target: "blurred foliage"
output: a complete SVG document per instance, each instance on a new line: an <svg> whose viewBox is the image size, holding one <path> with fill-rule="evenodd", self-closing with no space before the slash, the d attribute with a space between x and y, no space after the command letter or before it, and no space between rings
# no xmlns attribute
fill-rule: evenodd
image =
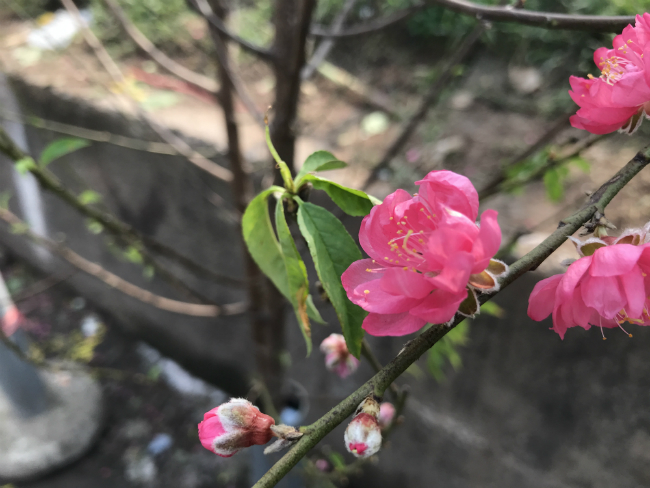
<svg viewBox="0 0 650 488"><path fill-rule="evenodd" d="M457 348L466 344L468 340L469 328L469 320L464 320L451 330L429 350L427 357L427 366L430 374L439 382L445 379L444 367L448 361L456 371L462 366L462 360Z"/></svg>
<svg viewBox="0 0 650 488"><path fill-rule="evenodd" d="M186 53L195 50L196 40L192 38L188 25L193 19L198 19L197 15L189 8L185 0L116 0L130 19L147 38L159 48L170 54ZM100 39L105 42L114 54L121 55L129 54L136 51L136 46L124 33L123 29L110 10L106 8L103 0L91 0L90 4L93 17L93 29ZM209 46L209 36L205 36L205 47Z"/></svg>
<svg viewBox="0 0 650 488"><path fill-rule="evenodd" d="M25 15L31 18L35 18L45 12L48 5L50 3L49 0L19 0L20 11L15 12L21 16ZM13 2L9 2L9 6L13 11Z"/></svg>

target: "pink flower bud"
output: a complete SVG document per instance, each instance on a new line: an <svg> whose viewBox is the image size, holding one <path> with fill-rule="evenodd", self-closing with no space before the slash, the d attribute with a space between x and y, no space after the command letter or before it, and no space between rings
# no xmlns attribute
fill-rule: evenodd
<svg viewBox="0 0 650 488"><path fill-rule="evenodd" d="M258 408L245 399L232 399L227 403L223 404L205 413L203 421L198 425L199 439L204 447L222 457L230 457L241 449L255 445L264 445L274 436L270 428L275 422L273 418L260 412Z"/></svg>
<svg viewBox="0 0 650 488"><path fill-rule="evenodd" d="M390 425L395 415L396 410L394 406L389 402L385 402L380 404L380 410L378 420L379 425L382 430Z"/></svg>
<svg viewBox="0 0 650 488"><path fill-rule="evenodd" d="M378 403L373 399L369 397L364 400L358 408L355 416L348 426L345 432L344 437L345 444L348 451L357 457L363 458L371 456L380 450L382 442L381 430L378 423L379 407Z"/></svg>
<svg viewBox="0 0 650 488"><path fill-rule="evenodd" d="M326 355L325 362L327 369L336 373L342 378L347 377L357 369L360 361L349 353L344 337L340 334L333 333L322 342L319 349Z"/></svg>

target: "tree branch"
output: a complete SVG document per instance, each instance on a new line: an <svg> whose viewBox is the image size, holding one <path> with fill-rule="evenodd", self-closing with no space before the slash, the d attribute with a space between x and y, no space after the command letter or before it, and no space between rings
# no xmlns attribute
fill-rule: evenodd
<svg viewBox="0 0 650 488"><path fill-rule="evenodd" d="M304 81L310 78L326 58L331 50L335 46L335 41L332 37L328 37L320 43L318 47L312 55L308 63L306 63L301 72L301 79ZM333 21L331 27L331 32L334 34L341 32L344 23L349 13L358 0L346 0Z"/></svg>
<svg viewBox="0 0 650 488"><path fill-rule="evenodd" d="M254 55L267 62L273 62L275 57L272 51L253 44L247 41L241 37L231 32L217 15L213 12L211 8L206 9L204 4L199 0L190 0L191 3L197 8L210 24L220 32L225 37L241 46L246 51Z"/></svg>
<svg viewBox="0 0 650 488"><path fill-rule="evenodd" d="M215 95L218 91L218 85L214 80L204 75L195 72L186 68L167 56L161 51L133 24L124 11L115 0L104 0L105 4L110 8L115 16L121 24L125 31L138 46L148 55L161 66L169 72L195 86Z"/></svg>
<svg viewBox="0 0 650 488"><path fill-rule="evenodd" d="M152 128L156 132L180 154L184 156L193 164L217 178L227 181L232 180L232 172L206 158L193 149L180 137L167 128L153 121L131 97L128 97L130 102L140 117L148 123ZM96 56L114 81L119 86L126 86L126 79L120 69L103 46L101 42L83 21L73 0L60 0L66 9L77 22L87 43L93 50Z"/></svg>
<svg viewBox="0 0 650 488"><path fill-rule="evenodd" d="M216 26L210 19L214 18L223 25L223 23L210 4L205 0L192 0L193 4L197 7L213 29L216 29L224 39L212 37L215 43L217 57L222 70L222 79L224 75L237 94L249 113L253 117L260 127L265 128L263 115L258 111L256 106L240 79L233 71L230 64L226 47L225 40L230 38L220 30ZM222 102L225 97L221 97Z"/></svg>
<svg viewBox="0 0 650 488"><path fill-rule="evenodd" d="M450 327L443 324L434 325L414 339L408 342L396 357L363 385L313 424L303 429L304 435L252 488L270 488L274 486L326 435L353 413L363 399L372 394L381 396L389 385L448 332L466 317L457 315ZM592 196L586 205L569 217L560 222L558 229L533 250L510 266L509 273L499 281L501 290L525 273L540 264L570 236L598 212L603 213L605 208L618 192L637 174L650 163L650 146L640 152L596 192ZM480 300L483 304L497 294L481 295Z"/></svg>
<svg viewBox="0 0 650 488"><path fill-rule="evenodd" d="M511 22L548 29L578 30L619 33L629 24L634 24L635 16L609 16L587 15L574 15L544 12L537 12L505 7L480 5L466 0L425 0L429 6L437 5L462 14L473 16L480 20L500 22Z"/></svg>
<svg viewBox="0 0 650 488"><path fill-rule="evenodd" d="M76 268L95 277L110 287L118 290L142 302L163 310L186 315L205 317L215 317L221 315L230 315L244 313L247 307L245 303L236 303L220 306L189 303L167 298L154 294L127 281L108 271L99 265L84 258L70 249L49 239L34 233L28 229L26 223L8 210L0 208L0 219L13 226L19 226L21 233L34 242L46 248L62 257Z"/></svg>
<svg viewBox="0 0 650 488"><path fill-rule="evenodd" d="M310 32L311 36L327 38L329 39L336 38L344 38L357 36L376 32L407 19L414 14L427 6L424 4L418 4L387 16L373 21L358 25L349 27L344 30L337 30L323 26L315 25L311 28Z"/></svg>
<svg viewBox="0 0 650 488"><path fill-rule="evenodd" d="M36 178L42 188L51 192L87 218L100 223L108 232L130 244L140 251L146 246L161 255L174 260L196 273L210 278L218 282L226 283L232 286L242 286L242 282L237 279L215 273L209 270L165 245L148 236L142 234L132 227L113 216L83 203L70 191L63 186L56 176L46 169L35 165L30 170L31 174ZM0 151L6 155L15 162L28 157L11 139L0 126ZM156 269L160 269L158 264Z"/></svg>

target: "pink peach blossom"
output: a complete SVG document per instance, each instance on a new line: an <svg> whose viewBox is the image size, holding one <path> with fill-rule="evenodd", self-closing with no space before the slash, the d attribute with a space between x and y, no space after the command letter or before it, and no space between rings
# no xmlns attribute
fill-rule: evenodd
<svg viewBox="0 0 650 488"><path fill-rule="evenodd" d="M537 283L529 299L528 315L534 320L542 321L551 313L553 320L553 328L563 339L567 328L578 326L588 329L593 325L603 328L621 327L622 323L627 322L638 325L650 325L650 277L650 244L643 242L647 240L645 230L639 230L638 233L623 233L620 238L590 239L584 242L574 240L582 257L571 264L564 274L555 275Z"/></svg>
<svg viewBox="0 0 650 488"><path fill-rule="evenodd" d="M394 416L395 416L396 410L392 403L388 402L384 402L380 404L380 410L378 420L379 425L382 430L389 426L393 420Z"/></svg>
<svg viewBox="0 0 650 488"><path fill-rule="evenodd" d="M258 408L245 399L231 399L230 401L215 408L205 413L203 421L198 424L199 438L203 446L207 449L222 457L230 457L242 449L254 445L262 445L267 443L274 434L269 428L276 423L273 418L260 412Z"/></svg>
<svg viewBox="0 0 650 488"><path fill-rule="evenodd" d="M416 182L420 193L413 196L401 189L387 196L383 203L374 207L362 223L359 235L361 245L370 258L354 262L342 276L342 283L351 301L370 313L364 321L363 328L370 334L380 336L400 336L415 332L428 323L443 323L450 320L473 291L467 287L474 279L482 290L496 289L495 278L486 271L501 242L501 234L495 210L487 210L482 214L480 228L475 222L478 215L478 198L476 190L467 178L449 171L432 171L423 180Z"/></svg>
<svg viewBox="0 0 650 488"><path fill-rule="evenodd" d="M594 52L594 62L602 72L598 78L589 75L588 79L572 76L569 81L573 90L568 92L574 101L580 108L570 120L573 127L586 130L596 134L605 134L617 130L628 133L634 132L641 124L644 117L649 117L650 110L650 60L643 54L650 51L650 14L645 13L636 17L635 27L629 25L613 41L613 49L599 48Z"/></svg>
<svg viewBox="0 0 650 488"><path fill-rule="evenodd" d="M321 342L320 349L326 355L325 362L327 369L334 372L342 378L346 377L353 373L358 368L359 360L350 354L343 335L339 334L333 333Z"/></svg>

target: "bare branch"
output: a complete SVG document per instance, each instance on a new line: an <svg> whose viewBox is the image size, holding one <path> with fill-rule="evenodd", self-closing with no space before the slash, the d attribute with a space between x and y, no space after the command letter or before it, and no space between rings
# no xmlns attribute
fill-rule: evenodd
<svg viewBox="0 0 650 488"><path fill-rule="evenodd" d="M365 190L378 179L379 174L383 168L387 168L392 160L403 148L410 138L413 132L417 127L425 118L429 110L438 100L444 90L453 78L454 68L462 63L473 47L485 30L485 24L480 22L472 31L461 43L455 51L448 57L449 61L441 74L422 101L418 109L409 120L404 127L399 135L387 150L382 158L379 162L373 169L362 186L362 189Z"/></svg>
<svg viewBox="0 0 650 488"><path fill-rule="evenodd" d="M231 32L226 26L220 18L216 15L205 1L197 0L190 0L193 5L197 8L210 24L226 37L239 45L246 51L254 55L267 62L273 62L274 58L274 53L270 50L257 46L249 42L237 35Z"/></svg>
<svg viewBox="0 0 650 488"><path fill-rule="evenodd" d="M372 394L382 396L389 385L454 327L467 318L458 314L450 326L442 324L434 325L408 343L393 360L359 388L311 425L300 429L305 434L256 484L252 488L270 488L275 486L316 444L354 412L363 399ZM585 223L589 221L597 212L603 213L605 208L618 192L637 174L650 163L650 146L640 152L596 192L585 206L561 222L557 230L530 252L510 266L510 270L500 281L501 290L545 260ZM480 302L485 303L498 293L480 295Z"/></svg>
<svg viewBox="0 0 650 488"><path fill-rule="evenodd" d="M213 79L188 69L178 63L163 53L133 24L124 11L114 0L103 0L112 11L126 32L137 45L155 61L166 70L178 77L212 94L218 93L218 85Z"/></svg>
<svg viewBox="0 0 650 488"><path fill-rule="evenodd" d="M256 121L260 127L264 128L264 118L258 109L239 78L233 71L227 58L228 54L223 39L217 39L215 44L217 56L220 66L224 70L223 74L227 77L228 81L234 89L247 110ZM223 24L221 20L206 0L192 0L212 27L220 32L223 37L230 39L209 20L213 17ZM222 96L222 103L224 98Z"/></svg>
<svg viewBox="0 0 650 488"><path fill-rule="evenodd" d="M346 28L345 30L336 31L333 29L329 29L323 26L315 25L311 28L310 33L312 36L328 38L344 38L351 37L373 33L400 22L407 19L427 6L424 4L418 4L387 16L367 23Z"/></svg>
<svg viewBox="0 0 650 488"><path fill-rule="evenodd" d="M232 172L225 168L209 160L190 147L184 140L165 127L153 121L132 98L128 98L139 115L144 120L167 142L180 154L184 156L193 164L217 178L227 181L232 180ZM101 42L82 20L78 9L72 0L60 0L64 6L77 22L80 27L86 41L109 74L118 85L123 87L126 83L126 79L120 69L110 56Z"/></svg>
<svg viewBox="0 0 650 488"><path fill-rule="evenodd" d="M46 119L32 115L25 116L0 108L0 118L29 125L37 128L68 135L93 141L106 143L135 150L157 154L170 155L176 155L178 154L169 143L148 141L124 136L106 131L99 131ZM213 146L207 146L195 149L205 157L213 157L218 154Z"/></svg>
<svg viewBox="0 0 650 488"><path fill-rule="evenodd" d="M245 303L236 303L220 306L189 303L167 298L154 294L127 281L108 271L99 265L87 260L67 247L27 230L25 222L6 209L0 208L0 219L13 226L20 226L23 234L32 241L43 246L62 257L76 268L95 277L110 287L114 288L131 297L160 309L176 313L194 316L209 317L215 317L221 315L230 315L244 313L247 307Z"/></svg>
<svg viewBox="0 0 650 488"><path fill-rule="evenodd" d="M511 22L548 29L578 30L619 33L629 24L635 23L635 16L629 16L574 15L544 12L537 12L509 7L489 6L481 5L465 0L425 0L429 6L438 5L462 14L474 16L479 20L501 22Z"/></svg>
<svg viewBox="0 0 650 488"><path fill-rule="evenodd" d="M336 41L330 36L322 41L308 62L303 68L301 74L301 78L303 81L310 78L326 58L333 47ZM346 0L344 4L333 21L332 23L331 30L332 34L336 34L341 32L344 23L349 13L358 0Z"/></svg>
<svg viewBox="0 0 650 488"><path fill-rule="evenodd" d="M72 192L65 188L57 178L47 169L36 166L29 170L43 189L50 191L84 216L100 223L110 233L143 252L146 246L161 255L178 262L196 273L210 278L218 282L223 282L236 286L243 285L240 280L215 273L209 270L165 245L151 238L140 233L132 227L121 221L111 214L105 213L81 202ZM6 155L13 161L18 161L27 157L9 137L4 130L0 127L0 151ZM154 262L152 264L160 271L161 267Z"/></svg>

